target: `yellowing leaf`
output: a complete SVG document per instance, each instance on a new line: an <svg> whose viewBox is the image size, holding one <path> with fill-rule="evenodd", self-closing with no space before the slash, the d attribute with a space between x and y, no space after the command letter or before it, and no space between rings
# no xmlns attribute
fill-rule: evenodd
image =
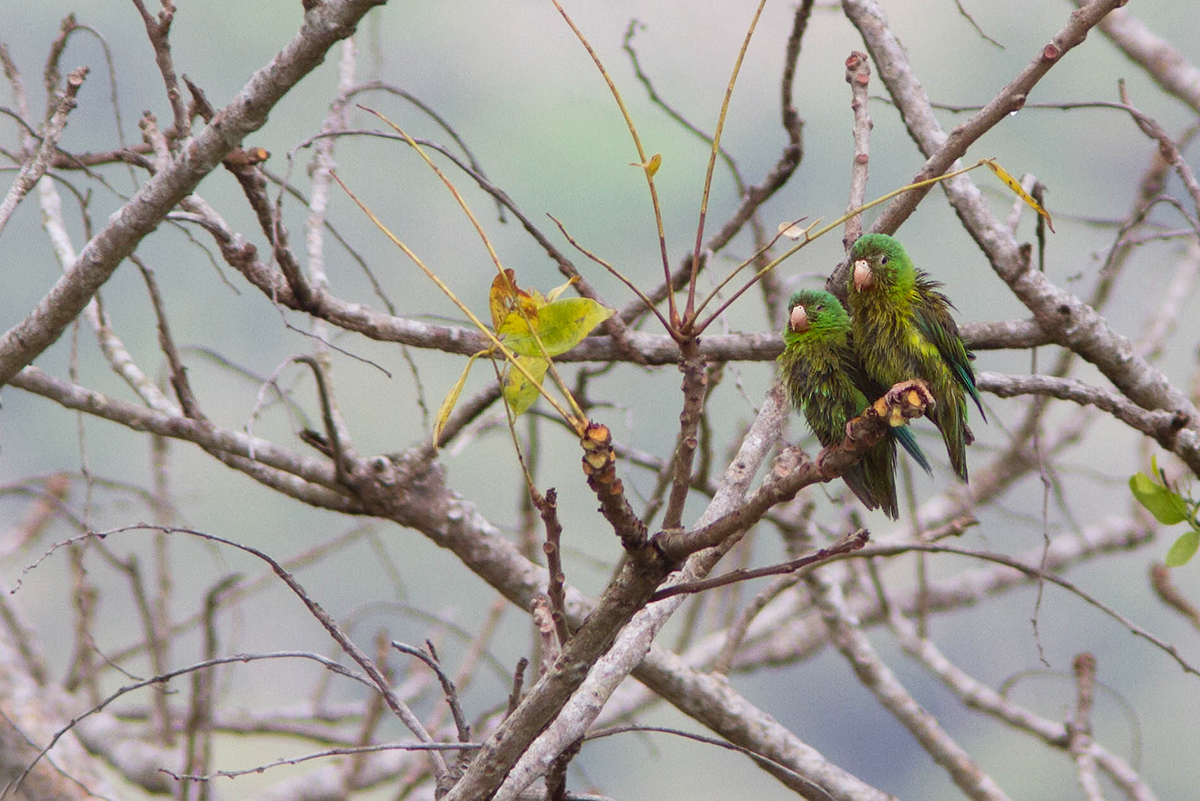
<svg viewBox="0 0 1200 801"><path fill-rule="evenodd" d="M498 328L512 306L512 300L515 296L516 291L515 274L512 269L505 269L503 275L497 275L493 280L489 295L489 304L494 330Z"/></svg>
<svg viewBox="0 0 1200 801"><path fill-rule="evenodd" d="M587 298L569 298L554 301L540 308L532 321L547 355L556 356L569 350L581 341L600 323L612 316L616 311ZM498 330L504 337L505 344L517 354L527 356L542 356L542 351L528 323L519 314L513 313L506 318Z"/></svg>
<svg viewBox="0 0 1200 801"><path fill-rule="evenodd" d="M983 159L984 163L1020 198L1046 220L1047 226L1054 232L1052 221L1048 213L1032 196L1028 194L1017 180L997 163L995 159Z"/></svg>
<svg viewBox="0 0 1200 801"><path fill-rule="evenodd" d="M518 416L533 405L540 393L539 387L550 363L542 357L518 356L518 360L539 383L532 383L522 372L511 365L507 367L503 388L503 396L510 407L514 416Z"/></svg>
<svg viewBox="0 0 1200 801"><path fill-rule="evenodd" d="M493 329L498 331L504 319L520 307L530 316L535 315L538 307L544 304L545 300L536 292L531 295L517 286L514 270L506 268L503 275L497 275L493 280L489 296L489 306L493 323Z"/></svg>
<svg viewBox="0 0 1200 801"><path fill-rule="evenodd" d="M433 433L433 441L435 448L449 417L457 403L465 384L467 378L475 360L485 352L480 352L471 356L458 380L444 399L436 415Z"/></svg>
<svg viewBox="0 0 1200 801"><path fill-rule="evenodd" d="M531 339L530 328L531 323L535 330L538 326L537 315L528 318L517 312L510 312L496 329L496 332L507 345L519 354L528 355L541 354L534 345L534 353L525 354L524 350L514 347L513 343L523 343L525 339Z"/></svg>
<svg viewBox="0 0 1200 801"><path fill-rule="evenodd" d="M779 224L778 229L779 234L788 239L795 241L807 235L808 229L799 226L798 221L794 223L785 222Z"/></svg>
<svg viewBox="0 0 1200 801"><path fill-rule="evenodd" d="M580 280L580 276L577 275L572 277L565 283L553 289L547 294L546 299L547 301L551 302L555 300L570 287Z"/></svg>

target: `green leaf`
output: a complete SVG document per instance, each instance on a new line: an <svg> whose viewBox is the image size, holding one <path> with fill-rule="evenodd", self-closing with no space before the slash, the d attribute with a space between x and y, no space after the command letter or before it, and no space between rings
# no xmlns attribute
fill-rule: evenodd
<svg viewBox="0 0 1200 801"><path fill-rule="evenodd" d="M436 449L441 433L461 394L470 371L474 362L483 352L479 352L471 356L458 380L444 399L436 415L433 434L433 442Z"/></svg>
<svg viewBox="0 0 1200 801"><path fill-rule="evenodd" d="M1186 500L1165 486L1157 483L1143 473L1139 472L1130 478L1129 484L1134 497L1163 525L1172 525L1188 519L1188 506Z"/></svg>
<svg viewBox="0 0 1200 801"><path fill-rule="evenodd" d="M512 410L514 417L520 415L531 407L540 394L539 387L549 365L548 361L540 357L519 356L518 360L539 383L531 383L521 371L511 365L507 367L503 389L503 396Z"/></svg>
<svg viewBox="0 0 1200 801"><path fill-rule="evenodd" d="M1175 542L1169 550L1164 564L1168 567L1177 567L1186 564L1195 554L1200 546L1200 531L1193 529L1182 534Z"/></svg>
<svg viewBox="0 0 1200 801"><path fill-rule="evenodd" d="M569 298L553 301L538 309L535 320L536 332L545 348L546 354L552 357L568 351L580 342L600 323L612 316L616 311L587 298ZM505 318L497 332L504 336L504 343L518 355L541 357L542 353L525 319L519 313L513 312Z"/></svg>

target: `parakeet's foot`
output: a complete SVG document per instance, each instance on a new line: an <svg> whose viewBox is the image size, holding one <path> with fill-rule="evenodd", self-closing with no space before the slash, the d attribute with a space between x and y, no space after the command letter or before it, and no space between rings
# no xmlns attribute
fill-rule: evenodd
<svg viewBox="0 0 1200 801"><path fill-rule="evenodd" d="M920 379L911 379L896 384L882 397L875 401L873 408L876 414L891 426L896 427L906 424L908 420L930 413L936 406L933 396L926 382Z"/></svg>

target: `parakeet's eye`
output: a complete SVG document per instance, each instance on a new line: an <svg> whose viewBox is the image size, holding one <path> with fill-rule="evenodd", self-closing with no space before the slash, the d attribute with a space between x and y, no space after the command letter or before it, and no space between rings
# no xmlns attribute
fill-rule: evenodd
<svg viewBox="0 0 1200 801"><path fill-rule="evenodd" d="M883 254L880 258L880 262L879 262L881 266L886 265L888 262L888 256Z"/></svg>

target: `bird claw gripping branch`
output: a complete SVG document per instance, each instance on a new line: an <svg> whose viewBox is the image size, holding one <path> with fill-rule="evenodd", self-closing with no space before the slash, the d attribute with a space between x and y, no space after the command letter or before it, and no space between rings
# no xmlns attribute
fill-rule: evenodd
<svg viewBox="0 0 1200 801"><path fill-rule="evenodd" d="M932 411L935 406L935 401L926 383L920 379L912 379L894 385L884 396L874 402L871 408L874 414L885 420L891 428L906 424L909 420Z"/></svg>
<svg viewBox="0 0 1200 801"><path fill-rule="evenodd" d="M935 402L926 382L921 379L909 379L893 385L885 394L870 405L858 416L848 421L845 428L846 440L853 452L860 454L880 440L890 428L902 426L912 419L930 413L935 407Z"/></svg>

